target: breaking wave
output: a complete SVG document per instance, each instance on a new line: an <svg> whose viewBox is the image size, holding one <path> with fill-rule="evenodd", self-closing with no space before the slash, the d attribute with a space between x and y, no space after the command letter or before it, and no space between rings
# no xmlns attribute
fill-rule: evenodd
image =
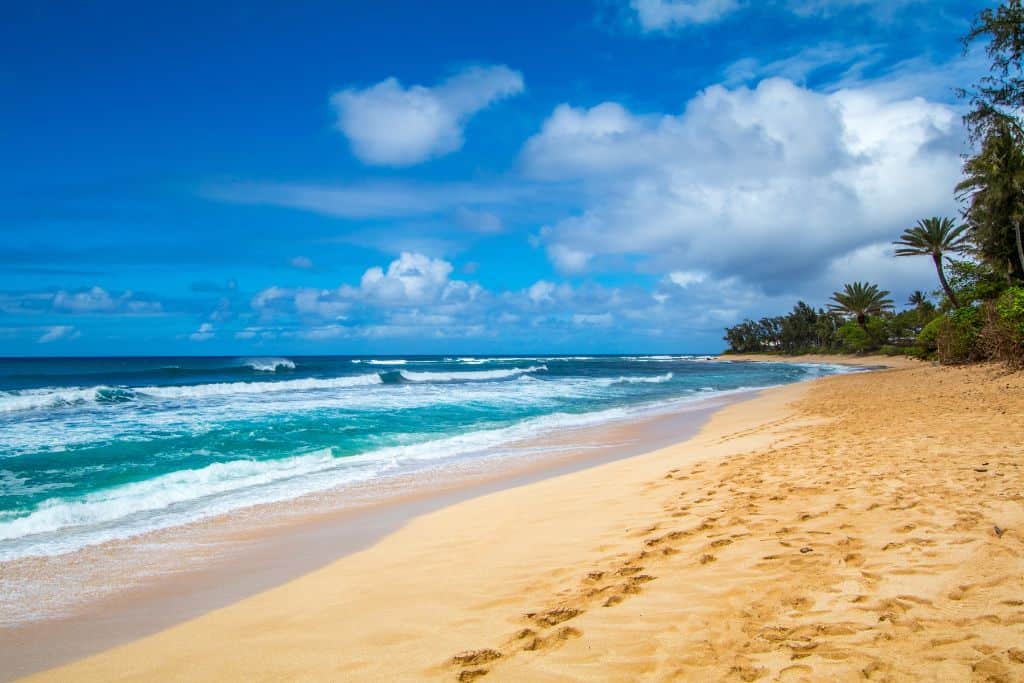
<svg viewBox="0 0 1024 683"><path fill-rule="evenodd" d="M285 358L255 358L244 361L246 365L256 371L263 372L276 372L280 370L293 370L297 367L293 360Z"/></svg>
<svg viewBox="0 0 1024 683"><path fill-rule="evenodd" d="M401 371L400 375L405 380L413 382L449 382L500 379L544 371L548 369L546 365L541 365L525 368L518 368L472 371L448 372L423 372Z"/></svg>

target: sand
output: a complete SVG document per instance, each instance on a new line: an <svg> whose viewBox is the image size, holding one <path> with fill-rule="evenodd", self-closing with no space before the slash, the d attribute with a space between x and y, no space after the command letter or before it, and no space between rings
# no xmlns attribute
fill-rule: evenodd
<svg viewBox="0 0 1024 683"><path fill-rule="evenodd" d="M1024 680L1024 376L993 367L943 368L914 364L907 368L832 377L774 390L716 413L696 438L663 450L476 498L417 518L371 547L297 580L141 640L32 678L63 681L158 680L508 680Z"/></svg>
<svg viewBox="0 0 1024 683"><path fill-rule="evenodd" d="M823 363L861 367L880 367L895 368L918 367L927 364L919 360L904 356L864 355L830 354L813 354L791 355L757 353L759 354L725 354L721 357L726 360L739 361L773 362Z"/></svg>

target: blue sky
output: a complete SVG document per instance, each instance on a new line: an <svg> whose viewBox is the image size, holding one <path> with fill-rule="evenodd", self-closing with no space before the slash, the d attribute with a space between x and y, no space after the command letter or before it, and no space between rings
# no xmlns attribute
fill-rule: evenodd
<svg viewBox="0 0 1024 683"><path fill-rule="evenodd" d="M970 84L985 66L979 54L962 55L958 40L983 3L912 0L599 0L501 3L293 3L30 3L8 9L0 33L0 145L5 163L0 171L0 353L4 355L716 351L723 327L743 317L784 312L800 297L818 306L846 280L873 279L898 297L935 286L929 262L892 258L889 242L919 217L956 212L952 194L965 144L954 87Z"/></svg>

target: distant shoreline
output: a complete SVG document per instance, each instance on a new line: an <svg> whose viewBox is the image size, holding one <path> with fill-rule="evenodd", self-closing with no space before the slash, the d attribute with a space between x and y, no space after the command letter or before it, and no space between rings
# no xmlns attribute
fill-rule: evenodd
<svg viewBox="0 0 1024 683"><path fill-rule="evenodd" d="M727 354L723 353L717 357L724 361L780 362L799 363L817 363L863 367L909 368L918 367L928 364L922 361L903 356L871 355L858 356L841 354L813 354L791 355L762 353L750 354Z"/></svg>

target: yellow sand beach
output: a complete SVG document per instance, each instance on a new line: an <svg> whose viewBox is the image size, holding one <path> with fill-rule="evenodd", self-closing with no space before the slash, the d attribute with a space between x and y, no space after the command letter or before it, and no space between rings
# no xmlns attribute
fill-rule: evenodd
<svg viewBox="0 0 1024 683"><path fill-rule="evenodd" d="M1024 680L1024 377L990 365L948 369L905 361L899 369L837 376L772 390L716 413L696 438L670 448L471 499L416 519L369 548L292 582L138 641L30 678L37 681L187 680L551 680Z"/></svg>

